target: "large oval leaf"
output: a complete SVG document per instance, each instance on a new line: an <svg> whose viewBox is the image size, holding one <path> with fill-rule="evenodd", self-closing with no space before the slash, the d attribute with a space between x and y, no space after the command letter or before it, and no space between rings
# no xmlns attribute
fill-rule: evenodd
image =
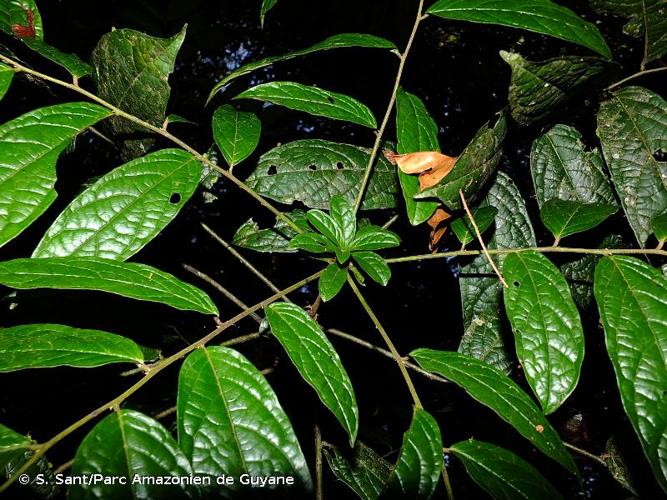
<svg viewBox="0 0 667 500"><path fill-rule="evenodd" d="M504 448L480 441L469 440L456 443L450 447L451 452L464 463L467 472L478 485L497 500L513 500L517 499L534 500L557 500L563 498L545 477L529 463Z"/></svg>
<svg viewBox="0 0 667 500"><path fill-rule="evenodd" d="M241 354L231 349L220 347L196 349L184 362L179 375L177 409L178 440L181 448L192 462L194 474L209 476L229 475L236 478L245 473L255 476L292 476L298 488L311 489L311 477L303 454L287 416L281 407L271 387L258 370ZM240 488L241 484L234 484L231 489ZM216 491L220 491L221 486L216 486Z"/></svg>
<svg viewBox="0 0 667 500"><path fill-rule="evenodd" d="M529 251L507 255L503 265L503 274L509 285L504 291L505 308L514 332L517 354L529 383L538 398L545 413L549 414L556 410L574 390L578 382L584 355L584 335L578 311L571 297L567 282L558 269L551 261L538 252Z"/></svg>
<svg viewBox="0 0 667 500"><path fill-rule="evenodd" d="M214 138L228 165L232 168L252 154L258 145L261 133L261 123L254 113L246 112L240 112L230 105L223 105L216 109L213 116L212 129Z"/></svg>
<svg viewBox="0 0 667 500"><path fill-rule="evenodd" d="M108 416L96 425L84 439L78 449L72 465L72 475L80 477L96 474L101 476L125 478L124 485L117 480L116 484L101 481L91 485L74 485L70 487L68 498L72 500L87 499L168 499L176 497L196 498L196 486L188 485L186 481L173 484L163 484L151 478L177 477L186 479L192 476L191 466L170 433L160 423L141 413L130 410L121 410Z"/></svg>
<svg viewBox="0 0 667 500"><path fill-rule="evenodd" d="M145 353L139 345L127 338L103 331L73 328L65 325L51 324L31 324L0 329L0 373L30 368L43 368L61 366L84 367L94 367L114 363L125 363L142 364L145 359Z"/></svg>
<svg viewBox="0 0 667 500"><path fill-rule="evenodd" d="M44 36L43 24L40 13L34 0L3 0L0 4L0 29L9 35L14 35L12 28L13 25L28 26L27 11L32 11L33 22L35 33L35 39L42 40Z"/></svg>
<svg viewBox="0 0 667 500"><path fill-rule="evenodd" d="M603 257L595 268L594 292L605 333L607 349L614 368L623 406L637 434L658 482L666 492L667 490L667 278L658 270L635 258L625 256Z"/></svg>
<svg viewBox="0 0 667 500"><path fill-rule="evenodd" d="M324 446L323 451L331 470L338 480L342 481L349 487L363 500L377 500L385 487L392 470L389 463L369 447L358 441L350 457L332 445Z"/></svg>
<svg viewBox="0 0 667 500"><path fill-rule="evenodd" d="M202 165L190 153L176 149L165 149L135 160L115 169L101 178L70 203L51 226L33 253L33 257L88 256L123 261L135 254L156 236L177 214L194 192L201 176Z"/></svg>
<svg viewBox="0 0 667 500"><path fill-rule="evenodd" d="M282 302L269 305L265 310L267 319L273 334L283 346L304 380L314 388L321 400L333 413L349 435L350 443L353 447L358 429L358 409L353 387L337 353L320 327L304 310L295 304Z"/></svg>
<svg viewBox="0 0 667 500"><path fill-rule="evenodd" d="M246 181L249 187L266 197L288 204L299 201L312 208L329 209L331 200L336 195L342 195L351 203L353 203L368 163L370 153L368 149L346 144L337 143L321 140L299 140L276 147L263 155L256 168ZM383 209L398 206L398 189L395 168L383 158L378 158L363 201L362 209Z"/></svg>
<svg viewBox="0 0 667 500"><path fill-rule="evenodd" d="M430 414L422 409L415 408L409 430L403 435L403 441L398 460L389 479L389 491L396 496L413 499L427 499L431 497L436 489L443 464L443 448L441 434L438 424Z"/></svg>
<svg viewBox="0 0 667 500"><path fill-rule="evenodd" d="M519 28L547 35L575 43L589 48L605 57L610 58L611 53L604 39L595 25L584 20L568 9L548 0L439 0L426 12L447 19L451 19Z"/></svg>
<svg viewBox="0 0 667 500"><path fill-rule="evenodd" d="M54 187L56 180L56 162L60 154L80 132L111 114L108 110L98 105L86 103L69 103L37 109L0 126L0 246L17 236L46 210L56 198Z"/></svg>
<svg viewBox="0 0 667 500"><path fill-rule="evenodd" d="M247 98L268 102L314 115L350 122L371 128L376 128L377 124L374 116L367 106L355 99L343 94L333 92L316 87L303 85L295 82L281 81L275 81L255 86L237 95L234 99Z"/></svg>
<svg viewBox="0 0 667 500"><path fill-rule="evenodd" d="M628 87L614 94L601 104L598 116L598 132L607 164L611 172L612 178L628 220L640 245L644 246L652 231L650 227L651 220L667 210L667 163L659 161L658 154L667 150L667 102L657 94L640 87Z"/></svg>
<svg viewBox="0 0 667 500"><path fill-rule="evenodd" d="M555 460L572 473L578 473L575 463L555 430L544 415L530 398L514 381L492 366L477 359L457 353L420 348L410 354L423 369L439 374L463 388L476 400L490 408L501 418L512 426L544 453Z"/></svg>
<svg viewBox="0 0 667 500"><path fill-rule="evenodd" d="M143 264L114 262L107 259L88 257L58 257L38 259L18 259L0 262L0 284L17 289L26 289L45 288L75 290L97 290L136 299L165 304L177 309L195 311L207 314L218 314L217 307L205 293L191 285L183 282L167 273Z"/></svg>
<svg viewBox="0 0 667 500"><path fill-rule="evenodd" d="M576 201L556 199L551 199L544 204L540 213L540 217L547 228L554 235L557 243L564 237L589 230L597 226L613 214L618 211L618 205L598 204L587 204Z"/></svg>

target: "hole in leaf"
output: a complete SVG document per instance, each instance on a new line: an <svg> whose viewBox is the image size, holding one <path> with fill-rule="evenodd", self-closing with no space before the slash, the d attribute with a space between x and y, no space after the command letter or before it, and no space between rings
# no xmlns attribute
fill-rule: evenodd
<svg viewBox="0 0 667 500"><path fill-rule="evenodd" d="M169 203L173 204L177 204L181 201L181 197L180 193L174 192L176 193L172 193L169 199Z"/></svg>
<svg viewBox="0 0 667 500"><path fill-rule="evenodd" d="M344 169L344 166L342 162L337 162L336 167L340 170Z"/></svg>
<svg viewBox="0 0 667 500"><path fill-rule="evenodd" d="M268 175L275 175L277 172L277 168L275 165L271 165L268 170Z"/></svg>
<svg viewBox="0 0 667 500"><path fill-rule="evenodd" d="M313 171L317 170L317 166L313 164L308 167L308 168Z"/></svg>
<svg viewBox="0 0 667 500"><path fill-rule="evenodd" d="M516 280L514 281L513 282L513 286L518 288L519 286L520 288L520 282Z"/></svg>
<svg viewBox="0 0 667 500"><path fill-rule="evenodd" d="M667 162L667 152L666 152L661 149L657 149L653 154L654 159L659 162Z"/></svg>

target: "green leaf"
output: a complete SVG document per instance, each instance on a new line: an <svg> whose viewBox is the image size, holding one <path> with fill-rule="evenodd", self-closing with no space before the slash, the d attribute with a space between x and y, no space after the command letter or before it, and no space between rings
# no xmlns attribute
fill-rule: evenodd
<svg viewBox="0 0 667 500"><path fill-rule="evenodd" d="M604 452L599 456L604 460L611 475L617 482L636 497L639 497L625 460L618 446L616 437L613 434L607 441Z"/></svg>
<svg viewBox="0 0 667 500"><path fill-rule="evenodd" d="M567 282L558 269L548 258L538 252L529 251L506 255L502 270L509 287L504 289L504 305L515 336L517 354L529 383L536 395L545 413L549 414L558 409L574 390L578 382L585 351L583 330L577 308L572 299Z"/></svg>
<svg viewBox="0 0 667 500"><path fill-rule="evenodd" d="M297 251L289 246L289 240L298 234L291 227L281 219L277 219L273 228L260 228L256 222L251 218L238 229L234 235L232 243L237 246L253 250L259 252L274 252L291 253ZM285 215L303 230L310 231L310 227L306 219L305 212L299 208Z"/></svg>
<svg viewBox="0 0 667 500"><path fill-rule="evenodd" d="M4 97L10 86L13 78L14 72L10 67L0 63L0 101Z"/></svg>
<svg viewBox="0 0 667 500"><path fill-rule="evenodd" d="M202 170L201 163L190 153L176 149L166 149L139 158L113 170L83 192L65 208L43 237L33 254L35 258L72 256L85 257L97 257L122 261L131 257L157 236L178 213L194 192L199 182Z"/></svg>
<svg viewBox="0 0 667 500"><path fill-rule="evenodd" d="M589 230L599 225L610 216L617 212L619 208L615 205L599 204L587 204L577 201L573 201L558 199L551 199L544 204L540 212L540 216L544 224L554 236L558 240L564 237Z"/></svg>
<svg viewBox="0 0 667 500"><path fill-rule="evenodd" d="M3 474L8 466L13 462L19 459L27 452L28 452L33 442L29 437L22 435L5 426L0 423L0 474Z"/></svg>
<svg viewBox="0 0 667 500"><path fill-rule="evenodd" d="M256 168L246 180L248 186L264 196L282 203L289 204L298 201L311 208L329 209L332 198L336 195L342 195L351 203L353 203L367 167L370 152L367 148L315 139L294 141L277 147L262 155ZM398 187L395 169L385 158L378 158L373 171L361 209L383 209L396 207L398 202Z"/></svg>
<svg viewBox="0 0 667 500"><path fill-rule="evenodd" d="M305 112L312 115L350 122L374 129L377 125L375 118L367 106L355 99L348 96L319 88L286 81L275 81L254 86L238 95L234 99L241 99L245 98L268 102L294 110Z"/></svg>
<svg viewBox="0 0 667 500"><path fill-rule="evenodd" d="M470 219L467 214L453 221L450 226L461 243L465 245L477 239L475 231ZM480 234L483 234L493 223L498 212L497 208L490 206L478 207L471 210L474 220L478 227Z"/></svg>
<svg viewBox="0 0 667 500"><path fill-rule="evenodd" d="M363 271L376 282L383 286L387 285L391 277L391 269L382 257L376 253L371 251L354 251L351 255L354 260Z"/></svg>
<svg viewBox="0 0 667 500"><path fill-rule="evenodd" d="M388 489L397 497L414 499L427 499L431 497L436 489L443 464L443 446L439 426L433 417L423 409L415 408L409 430L403 435L403 442L397 462L390 477Z"/></svg>
<svg viewBox="0 0 667 500"><path fill-rule="evenodd" d="M330 215L318 209L308 210L306 214L307 220L312 226L329 240L333 246L338 247L343 246L341 245L342 239L342 233L341 229Z"/></svg>
<svg viewBox="0 0 667 500"><path fill-rule="evenodd" d="M350 247L355 250L378 250L400 246L400 238L396 233L378 226L372 225L368 225L359 229Z"/></svg>
<svg viewBox="0 0 667 500"><path fill-rule="evenodd" d="M0 262L0 284L17 289L27 289L44 288L74 290L97 290L135 299L165 304L176 309L197 311L206 314L218 314L217 307L205 293L191 285L183 282L167 273L143 264L117 262L105 259L89 257L57 257L34 259L18 259Z"/></svg>
<svg viewBox="0 0 667 500"><path fill-rule="evenodd" d="M462 266L459 280L465 332L458 349L463 354L477 358L488 363L507 374L510 370L513 356L507 342L500 310L501 286L485 256L480 255L469 264ZM537 244L525 204L518 189L504 173L499 173L494 183L480 206L492 206L498 210L495 220L495 229L493 235L487 242L488 248L512 248L531 247ZM502 264L503 256L498 256L498 261Z"/></svg>
<svg viewBox="0 0 667 500"><path fill-rule="evenodd" d="M209 101L221 90L225 87L233 80L239 77L250 73L254 71L274 64L274 63L292 59L315 52L338 48L357 47L397 50L397 47L391 42L387 40L373 35L353 33L345 33L331 36L320 42L310 47L278 56L273 56L249 63L230 73L214 86L208 98Z"/></svg>
<svg viewBox="0 0 667 500"><path fill-rule="evenodd" d="M44 368L62 366L83 367L95 367L113 363L128 363L141 364L145 361L143 349L130 339L114 334L96 330L81 329L55 324L32 324L0 329L0 372L14 371L30 368Z"/></svg>
<svg viewBox="0 0 667 500"><path fill-rule="evenodd" d="M509 94L511 114L515 121L524 127L545 121L554 113L562 112L563 106L575 99L588 89L597 87L607 82L610 75L617 73L618 64L597 57L563 56L539 62L527 61L520 54L500 51L501 57L510 65L512 72Z"/></svg>
<svg viewBox="0 0 667 500"><path fill-rule="evenodd" d="M438 197L451 211L462 208L459 191L462 190L469 204L494 173L502 155L502 144L505 138L507 122L504 116L501 116L493 128L485 125L480 129L459 158L450 173L437 184L415 195L416 199Z"/></svg>
<svg viewBox="0 0 667 500"><path fill-rule="evenodd" d="M282 302L271 304L264 309L272 332L282 345L304 380L314 388L323 404L331 410L348 434L350 445L354 445L358 429L358 409L353 387L336 351L318 324L300 307L291 303Z"/></svg>
<svg viewBox="0 0 667 500"><path fill-rule="evenodd" d="M438 127L428 112L422 101L418 97L399 88L396 97L396 130L398 143L397 150L399 154L404 154L423 151L430 151L441 152L437 137ZM419 225L431 217L438 206L437 202L426 200L415 200L413 196L420 191L418 176L406 174L399 170L398 175L406 207L409 222L413 225Z"/></svg>
<svg viewBox="0 0 667 500"><path fill-rule="evenodd" d="M346 248L351 246L355 236L357 233L357 224L355 211L353 205L344 197L340 195L337 195L331 198L330 215L340 229L341 235L341 246Z"/></svg>
<svg viewBox="0 0 667 500"><path fill-rule="evenodd" d="M664 0L590 0L591 6L597 10L608 11L615 15L631 18L624 30L628 34L637 38L642 38L646 46L645 58L642 65L662 58L667 52L667 17L664 12L665 6Z"/></svg>
<svg viewBox="0 0 667 500"><path fill-rule="evenodd" d="M348 273L347 271L347 267L341 267L336 263L331 263L325 268L324 272L320 277L318 283L318 291L323 301L326 302L332 299L340 292L346 281Z"/></svg>
<svg viewBox="0 0 667 500"><path fill-rule="evenodd" d="M667 151L667 102L660 96L646 89L639 87L627 87L614 94L601 104L598 116L598 132L607 164L611 172L612 179L629 222L640 245L643 247L651 233L650 221L656 216L667 211L667 163L658 161L656 154L660 151Z"/></svg>
<svg viewBox="0 0 667 500"><path fill-rule="evenodd" d="M186 27L181 32L168 39L151 37L141 32L128 29L115 30L103 36L91 56L92 63L95 68L94 78L99 96L119 108L158 127L163 126L171 90L168 81L169 76L173 71L177 55L185 37ZM130 159L144 154L155 142L151 139L126 139L130 136L147 135L147 130L121 117L112 117L107 127L112 135L124 138L122 153L125 159Z"/></svg>
<svg viewBox="0 0 667 500"><path fill-rule="evenodd" d="M74 484L69 489L68 498L73 500L95 498L138 498L167 499L176 496L190 498L194 496L193 487L186 484L152 484L132 481L135 475L142 477L188 477L192 475L192 468L170 433L158 422L139 412L123 409L108 416L96 425L84 439L77 450L72 467L72 475L80 477L95 474L126 478L125 483L107 484L100 482L90 485Z"/></svg>
<svg viewBox="0 0 667 500"><path fill-rule="evenodd" d="M667 212L653 218L651 222L651 228L656 237L659 242L663 242L667 240Z"/></svg>
<svg viewBox="0 0 667 500"><path fill-rule="evenodd" d="M217 108L213 116L212 130L215 141L226 161L231 168L240 163L253 153L259 142L261 131L261 123L255 114L248 112L240 112L230 105L224 105Z"/></svg>
<svg viewBox="0 0 667 500"><path fill-rule="evenodd" d="M536 469L530 464L510 451L492 444L473 440L458 442L450 447L451 452L462 461L469 475L478 485L496 500L512 500L516 499L537 500L551 499L555 500L563 498L547 479Z"/></svg>
<svg viewBox="0 0 667 500"><path fill-rule="evenodd" d="M42 40L44 36L43 24L39 10L34 0L4 0L0 2L0 29L9 35L14 35L12 28L13 25L28 26L28 9L32 12L34 28L37 40Z"/></svg>
<svg viewBox="0 0 667 500"><path fill-rule="evenodd" d="M575 463L557 433L540 410L524 391L512 380L494 367L477 359L457 353L420 348L410 354L423 369L440 375L460 386L473 398L491 409L501 418L512 426L542 452L555 460L572 473L578 473Z"/></svg>
<svg viewBox="0 0 667 500"><path fill-rule="evenodd" d="M460 20L488 24L493 24L523 29L557 38L587 47L607 58L611 58L611 53L604 39L595 25L584 20L568 9L548 0L439 0L426 12L446 19Z"/></svg>
<svg viewBox="0 0 667 500"><path fill-rule="evenodd" d="M667 279L661 272L638 259L625 256L607 257L600 259L595 271L594 292L605 333L607 350L613 365L624 409L637 434L645 454L650 463L657 481L667 492L667 389Z"/></svg>
<svg viewBox="0 0 667 500"><path fill-rule="evenodd" d="M40 40L32 40L24 37L23 41L29 48L45 58L59 65L67 70L70 74L76 78L81 78L91 74L93 70L92 66L82 61L76 54L66 53L62 52L56 48Z"/></svg>
<svg viewBox="0 0 667 500"><path fill-rule="evenodd" d="M581 134L574 128L566 125L558 124L534 141L531 153L531 171L538 205L542 207L546 201L556 198L589 203L618 205L605 170L604 162L601 152L597 149L587 152L581 140Z"/></svg>
<svg viewBox="0 0 667 500"><path fill-rule="evenodd" d="M86 103L70 103L41 108L23 115L0 126L0 156L2 160L0 167L0 212L3 216L0 220L0 247L18 235L41 215L57 197L54 188L56 180L56 162L60 154L80 132L108 116L110 112L98 105Z"/></svg>
<svg viewBox="0 0 667 500"><path fill-rule="evenodd" d="M329 445L323 448L324 455L334 475L351 489L363 500L377 500L384 489L391 472L390 464L370 448L362 443L357 441L351 457L349 458L336 447Z"/></svg>
<svg viewBox="0 0 667 500"><path fill-rule="evenodd" d="M324 235L312 232L305 232L296 235L289 241L289 248L294 249L299 249L314 253L323 253L334 252L336 249L335 245L326 237Z"/></svg>
<svg viewBox="0 0 667 500"><path fill-rule="evenodd" d="M197 123L182 116L177 114L169 114L165 119L165 123L168 127L169 124L183 124L196 125Z"/></svg>
<svg viewBox="0 0 667 500"><path fill-rule="evenodd" d="M262 0L262 2L260 14L260 23L262 28L264 27L264 23L266 14L276 5L278 0Z"/></svg>
<svg viewBox="0 0 667 500"><path fill-rule="evenodd" d="M293 476L297 488L312 489L311 479L305 459L291 425L275 394L261 373L241 354L231 349L216 346L196 350L187 357L180 371L178 385L177 412L178 440L181 448L190 460L195 474L206 476L218 476L223 474L237 478L244 473L254 476L268 476L286 475ZM230 493L219 486L214 486L216 492ZM237 480L230 488L235 489L240 487Z"/></svg>

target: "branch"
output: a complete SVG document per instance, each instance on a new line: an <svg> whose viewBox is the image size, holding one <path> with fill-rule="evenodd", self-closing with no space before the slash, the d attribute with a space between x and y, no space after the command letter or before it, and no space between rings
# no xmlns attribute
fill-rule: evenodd
<svg viewBox="0 0 667 500"><path fill-rule="evenodd" d="M647 70L643 70L629 76L619 81L614 83L606 88L606 90L612 90L630 81L643 76L654 73L665 71L667 71L667 67L656 68Z"/></svg>

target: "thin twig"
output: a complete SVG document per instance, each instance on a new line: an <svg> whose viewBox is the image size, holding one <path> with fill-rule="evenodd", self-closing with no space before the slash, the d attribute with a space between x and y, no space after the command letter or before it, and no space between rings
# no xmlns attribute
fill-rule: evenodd
<svg viewBox="0 0 667 500"><path fill-rule="evenodd" d="M71 468L74 462L74 458L62 464L53 470L53 474L56 475L60 474Z"/></svg>
<svg viewBox="0 0 667 500"><path fill-rule="evenodd" d="M315 441L315 456L316 478L316 489L315 494L316 500L323 500L323 492L322 449L322 444L321 433L319 428L316 424L314 427Z"/></svg>
<svg viewBox="0 0 667 500"><path fill-rule="evenodd" d="M507 284L488 251L488 250L484 242L480 231L469 208L463 192L462 190L459 190L460 197L465 211L466 212L475 231L478 240L481 246L483 252L492 268L505 288L509 288Z"/></svg>
<svg viewBox="0 0 667 500"><path fill-rule="evenodd" d="M396 222L399 218L399 216L397 215L393 215L382 227L383 229L387 229Z"/></svg>
<svg viewBox="0 0 667 500"><path fill-rule="evenodd" d="M597 462L605 467L609 467L606 461L600 457L592 453L577 447L569 443L564 442L564 446L575 452L581 455L593 460Z"/></svg>
<svg viewBox="0 0 667 500"><path fill-rule="evenodd" d="M664 71L667 71L667 67L661 67L659 68L655 68L647 70L643 70L633 74L618 81L612 84L605 89L607 90L611 90L620 86L630 81L635 79L646 75Z"/></svg>

